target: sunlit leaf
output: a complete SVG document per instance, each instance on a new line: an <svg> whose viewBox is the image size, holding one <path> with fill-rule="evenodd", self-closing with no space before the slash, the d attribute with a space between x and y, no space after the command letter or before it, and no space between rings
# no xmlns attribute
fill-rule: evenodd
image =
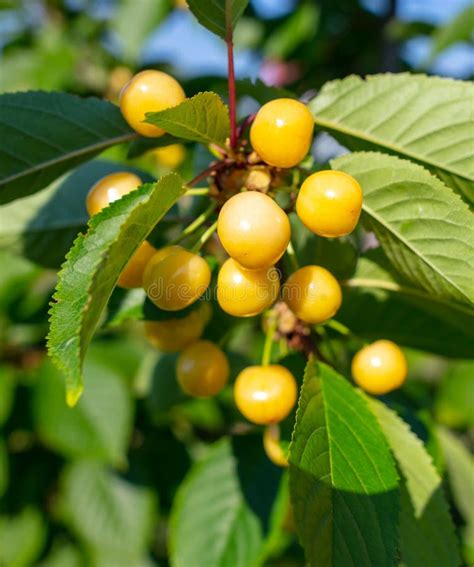
<svg viewBox="0 0 474 567"><path fill-rule="evenodd" d="M370 398L369 405L375 414L386 437L399 466L405 485L402 492L400 529L402 562L405 567L439 567L458 567L460 560L453 522L449 514L448 505L443 492L442 481L437 472L429 455L421 442L401 418L379 401Z"/></svg>
<svg viewBox="0 0 474 567"><path fill-rule="evenodd" d="M365 79L355 76L327 83L315 99L309 105L315 117L316 127L325 129L344 145L353 150L375 149L401 156L421 164L437 175L449 186L463 193L469 200L474 201L474 162L471 142L474 117L471 104L474 94L473 83L403 73L370 76Z"/></svg>
<svg viewBox="0 0 474 567"><path fill-rule="evenodd" d="M228 110L219 96L212 92L202 92L176 106L157 112L147 113L145 122L158 126L174 137L206 144L213 143L223 145L230 132L230 126Z"/></svg>
<svg viewBox="0 0 474 567"><path fill-rule="evenodd" d="M438 179L421 167L408 161L387 155L369 152L347 154L331 162L331 167L354 176L362 186L364 194L362 222L375 234L390 262L405 280L439 298L472 305L474 301L474 287L471 282L474 269L474 228L473 215L466 204Z"/></svg>
<svg viewBox="0 0 474 567"><path fill-rule="evenodd" d="M313 567L345 567L350 564L365 567L391 567L397 565L399 502L398 481L395 465L388 446L377 422L360 393L328 366L310 361L307 367L300 397L295 429L290 447L290 490L298 533L309 564Z"/></svg>

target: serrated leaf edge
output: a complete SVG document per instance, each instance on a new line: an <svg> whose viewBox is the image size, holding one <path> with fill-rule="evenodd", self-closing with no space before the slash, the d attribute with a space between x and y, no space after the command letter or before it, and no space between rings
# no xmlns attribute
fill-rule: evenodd
<svg viewBox="0 0 474 567"><path fill-rule="evenodd" d="M146 113L144 122L161 127L163 126L153 121L153 117L164 114L171 110L176 110L183 106L190 106L190 103L194 103L204 96L210 96L217 101L218 104L226 111L229 122L230 123L228 106L224 102L218 94L212 91L199 91L196 95L186 99L176 106L166 108L158 112L148 112ZM200 131L193 128L185 124L180 124L181 126L196 134L199 138L203 138ZM218 143L223 144L226 140L215 140L207 139L207 143Z"/></svg>
<svg viewBox="0 0 474 567"><path fill-rule="evenodd" d="M424 257L420 256L410 243L396 231L392 230L391 225L386 222L375 212L363 202L362 209L368 215L385 228L401 242L406 248L443 279L448 282L460 294L470 302L470 305L474 305L473 298L466 296L464 291L459 289L457 285L447 278ZM463 208L465 213L471 213L469 206L463 199L435 175L422 165L394 155L389 155L390 159L400 162L401 165L406 164L413 168L418 169L430 178L434 186L438 185L439 189L449 192L450 198L452 198L460 208ZM359 151L344 155L329 161L332 170L337 169L338 161L342 162L349 156L373 157L375 163L378 158L383 157L385 160L388 156L382 152L372 151Z"/></svg>
<svg viewBox="0 0 474 567"><path fill-rule="evenodd" d="M88 220L86 233L79 234L67 254L58 274L56 289L51 299L48 315L49 332L46 338L48 353L56 367L66 376L66 400L69 406L73 407L79 399L83 390L82 383L73 388L69 383L70 373L67 365L55 353L56 349L54 343L54 329L53 324L55 316L55 306L60 303L63 290L63 274L66 270L77 249L85 238L95 234L97 229L103 221L108 218L113 211L127 208L129 202L141 197L151 196L152 188L167 178L175 177L180 179L177 174L172 173L152 183L148 183L125 195L120 199L113 202ZM94 284L97 273L97 268L103 261L110 247L99 255L96 262L92 267L93 274L87 292L88 297ZM76 353L80 369L82 365L81 354L81 335L77 339ZM80 312L80 330L82 330L82 323L88 306L84 305ZM146 205L148 200L141 200L137 204L137 208ZM120 225L120 229L127 223L128 217ZM135 251L140 244L138 241Z"/></svg>
<svg viewBox="0 0 474 567"><path fill-rule="evenodd" d="M429 76L423 73L413 74L405 72L406 73L381 73L372 75L368 75L364 78L354 74L348 76L342 79L337 79L325 84L316 97L309 103L309 107L315 118L315 122L324 128L333 129L335 122L330 120L319 117L311 107L311 103L319 97L336 89L343 83L358 85L365 83L369 83L384 78L412 78L419 79L446 85L449 83L458 87L462 86L466 88L467 82L454 79L435 76ZM374 137L367 133L360 135L361 130L357 130L343 126L338 123L337 131L368 142L377 146L386 148L390 152L397 154L401 154L409 158L414 162L419 165L427 163L433 167L448 172L452 175L461 177L467 181L473 181L473 179L458 171L453 169L447 165L431 159L425 161L402 146L398 146L390 142L384 141Z"/></svg>
<svg viewBox="0 0 474 567"><path fill-rule="evenodd" d="M452 539L456 544L458 555L460 557L459 545L455 530L454 525L447 501L445 489L442 480L435 467L432 456L427 451L423 443L406 422L394 411L378 400L369 396L362 390L358 389L361 395L365 399L369 409L377 421L383 433L391 453L400 471L399 477L404 481L408 489L409 483L398 463L398 459L385 432L385 428L381 419L378 414L378 410L386 411L393 418L411 441L424 456L426 460L426 465L438 481L437 490L439 489L443 496L441 505L446 515L450 520L450 532ZM411 503L414 507L416 517L415 505L412 499L410 491L407 490Z"/></svg>

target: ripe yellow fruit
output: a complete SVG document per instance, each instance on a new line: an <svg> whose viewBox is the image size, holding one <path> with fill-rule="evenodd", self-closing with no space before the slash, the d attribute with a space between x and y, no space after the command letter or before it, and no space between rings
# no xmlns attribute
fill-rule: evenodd
<svg viewBox="0 0 474 567"><path fill-rule="evenodd" d="M277 299L280 286L278 272L274 267L257 270L248 270L239 265L235 260L229 258L220 269L217 281L217 299L220 306L223 310L233 316L246 317L259 314Z"/></svg>
<svg viewBox="0 0 474 567"><path fill-rule="evenodd" d="M290 413L297 399L297 385L294 377L289 370L280 365L269 365L267 366L251 366L244 369L237 377L234 388L234 398L239 411L251 422L262 425L266 425L280 422Z"/></svg>
<svg viewBox="0 0 474 567"><path fill-rule="evenodd" d="M171 144L171 145L156 149L151 152L153 156L159 164L165 167L170 169L174 169L178 167L184 161L186 154L185 148L183 144Z"/></svg>
<svg viewBox="0 0 474 567"><path fill-rule="evenodd" d="M291 233L290 223L286 214L271 198L264 194L254 191L249 191L235 195L225 203L219 214L217 230L221 242L227 253L243 267L253 270L270 267L278 261L285 251L290 239Z"/></svg>
<svg viewBox="0 0 474 567"><path fill-rule="evenodd" d="M302 161L309 151L312 140L314 125L314 119L311 113L305 105L297 100L283 98L271 101L262 106L254 119L250 132L250 139L252 146L259 156L267 163L274 166L284 168L290 168Z"/></svg>
<svg viewBox="0 0 474 567"><path fill-rule="evenodd" d="M357 352L352 361L352 375L355 381L361 388L374 395L382 395L400 387L406 379L408 371L407 361L403 352L396 344L388 340L379 340L363 348Z"/></svg>
<svg viewBox="0 0 474 567"><path fill-rule="evenodd" d="M263 444L265 452L270 461L276 465L282 467L288 467L288 460L283 449L280 444L280 427L276 424L271 424L265 428L263 436Z"/></svg>
<svg viewBox="0 0 474 567"><path fill-rule="evenodd" d="M153 246L144 240L129 260L119 277L117 285L124 288L139 288L143 286L143 277L144 271L148 263L157 251Z"/></svg>
<svg viewBox="0 0 474 567"><path fill-rule="evenodd" d="M299 319L311 324L319 324L333 317L340 307L342 300L342 295L340 286L338 282L330 272L323 267L310 265L299 269L290 276L284 285L283 290L283 299Z"/></svg>
<svg viewBox="0 0 474 567"><path fill-rule="evenodd" d="M145 270L143 278L143 286L150 300L159 308L168 311L176 311L186 308L200 298L208 287L211 279L211 271L206 261L200 256L190 252L179 246L171 246L158 251L148 264Z"/></svg>
<svg viewBox="0 0 474 567"><path fill-rule="evenodd" d="M353 231L357 224L362 210L363 193L360 185L353 177L343 172L328 170L318 172L308 177L301 186L296 203L296 211L303 224L315 234L325 237L338 237L346 235Z"/></svg>
<svg viewBox="0 0 474 567"><path fill-rule="evenodd" d="M145 321L145 334L149 342L156 348L164 352L177 352L182 350L186 347L200 339L205 327L209 320L208 311L210 308L208 302L203 302L199 306L186 316L179 318L175 318L158 321Z"/></svg>
<svg viewBox="0 0 474 567"><path fill-rule="evenodd" d="M117 172L104 177L92 186L86 198L86 207L89 215L91 216L96 214L113 202L119 199L123 196L137 189L142 183L141 179L135 174L128 172Z"/></svg>
<svg viewBox="0 0 474 567"><path fill-rule="evenodd" d="M130 126L141 135L148 137L155 137L162 136L166 131L151 124L144 123L146 112L157 112L180 104L185 98L185 94L179 83L171 76L163 72L155 70L145 70L135 75L123 88L120 94L120 108L123 116Z"/></svg>
<svg viewBox="0 0 474 567"><path fill-rule="evenodd" d="M192 396L201 397L210 397L215 395L224 387L228 380L230 371L229 363L225 354L218 346L211 342L206 340L202 340L197 342L186 348L180 355L177 362L177 378L182 390Z"/></svg>

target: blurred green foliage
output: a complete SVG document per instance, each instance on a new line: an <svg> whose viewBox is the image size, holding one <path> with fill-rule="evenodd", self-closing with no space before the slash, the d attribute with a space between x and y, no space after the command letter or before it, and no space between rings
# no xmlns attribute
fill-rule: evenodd
<svg viewBox="0 0 474 567"><path fill-rule="evenodd" d="M223 436L236 419L230 387L214 400L191 400L178 390L174 374L175 355L159 355L146 345L137 323L103 326L88 355L85 370L87 388L76 409L65 406L63 380L44 355L48 306L56 279L55 271L86 219L82 200L93 178L125 165L125 149L118 147L107 152L108 161L91 163L16 207L16 217L7 209L0 230L0 244L9 251L0 251L0 515L0 565L7 567L80 567L142 567L168 564L167 534L169 518L178 488L199 457L209 454L207 464L214 458L207 444ZM137 0L123 0L111 20L92 19L85 11L75 12L60 0L45 0L42 25L27 23L28 2L1 0L0 10L20 9L25 20L22 31L4 45L0 61L0 92L30 89L60 90L115 99L122 85L137 68L144 39L175 8L170 1L142 0L137 11ZM318 88L329 79L405 68L397 54L398 42L421 33L432 34L432 26L397 22L390 14L380 18L362 9L356 0L324 0L319 3L301 1L292 16L277 20L258 20L250 8L240 23L236 34L236 47L257 49L282 86L290 86L299 94ZM410 352L410 379L405 389L389 398L392 405L401 409L414 431L426 440L440 470L445 466L436 441L435 421L458 430L467 446L473 444L473 362L455 361L416 351ZM338 244L309 237L300 226L294 242L303 264L308 247L341 278L349 276L355 262L358 235ZM228 340L233 377L262 351L263 336L258 321L251 319L234 328ZM303 566L303 559L290 520L275 529L270 567ZM54 207L38 215L42 200L52 196L56 207L71 207L70 224L52 230ZM225 81L214 76L183 80L188 95L206 87L224 93ZM180 170L189 178L210 155L191 146ZM168 170L147 155L127 162L126 167L138 166L154 175ZM348 364L337 330L327 329L333 355L342 367ZM225 314L218 313L206 336L219 339L229 329ZM112 32L120 39L120 57L105 48L104 37ZM301 378L302 357L293 354L287 361ZM206 471L200 468L183 487L186 493ZM223 442L224 460L232 460L231 447ZM283 485L281 510L286 514L287 496ZM277 485L278 469L265 462ZM242 91L252 96L253 86L241 82ZM438 44L446 45L446 32L437 34ZM194 212L183 207L180 212L183 217ZM252 510L244 509L253 522ZM164 234L155 234L158 243Z"/></svg>

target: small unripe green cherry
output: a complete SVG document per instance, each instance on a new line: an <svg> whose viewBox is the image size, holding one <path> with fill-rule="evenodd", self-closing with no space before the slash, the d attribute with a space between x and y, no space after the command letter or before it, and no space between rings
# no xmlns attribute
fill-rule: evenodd
<svg viewBox="0 0 474 567"><path fill-rule="evenodd" d="M394 342L387 340L379 340L363 348L357 352L352 361L352 375L355 381L361 388L374 395L382 395L387 393L400 387L406 379L408 371L408 365L404 354L400 348Z"/></svg>
<svg viewBox="0 0 474 567"><path fill-rule="evenodd" d="M129 260L119 277L117 285L124 288L139 288L143 286L143 274L148 263L157 251L153 246L144 240Z"/></svg>
<svg viewBox="0 0 474 567"><path fill-rule="evenodd" d="M217 282L217 299L220 306L223 310L231 315L239 317L245 317L257 315L274 303L277 298L280 286L278 272L274 267L257 270L247 270L230 257L222 266L219 272Z"/></svg>
<svg viewBox="0 0 474 567"><path fill-rule="evenodd" d="M314 127L314 119L311 113L303 103L293 99L282 98L271 101L262 106L256 115L250 130L250 140L253 148L264 161L273 166L284 168L290 168L300 163L307 154L311 145Z"/></svg>
<svg viewBox="0 0 474 567"><path fill-rule="evenodd" d="M177 362L177 378L182 390L190 395L198 397L209 397L214 396L221 391L229 379L230 369L228 359L224 353L218 346L211 342L206 340L201 340L187 347L180 355Z"/></svg>
<svg viewBox="0 0 474 567"><path fill-rule="evenodd" d="M190 313L183 317L157 321L145 321L145 334L147 339L154 347L163 352L177 352L182 350L186 347L200 339L205 327L209 320L209 310L211 309L208 302L203 302L199 306Z"/></svg>
<svg viewBox="0 0 474 567"><path fill-rule="evenodd" d="M168 311L177 311L185 308L193 303L206 291L211 279L210 269L206 261L200 256L190 252L179 246L171 246L159 251L150 261L145 270L143 278L143 286L150 300L159 308Z"/></svg>
<svg viewBox="0 0 474 567"><path fill-rule="evenodd" d="M155 137L162 136L166 131L156 126L143 122L147 112L157 112L180 104L185 98L185 94L179 83L171 76L163 72L155 70L145 70L135 75L123 88L120 94L120 108L123 116L130 126L141 135L148 137Z"/></svg>
<svg viewBox="0 0 474 567"><path fill-rule="evenodd" d="M138 188L142 183L141 179L135 174L128 172L117 172L104 177L92 186L86 198L86 207L89 215L92 216L96 214L113 202Z"/></svg>
<svg viewBox="0 0 474 567"><path fill-rule="evenodd" d="M318 172L309 176L301 186L296 203L296 211L303 224L315 234L325 237L338 237L346 235L353 231L357 224L361 213L363 197L363 192L358 182L351 176L343 172L329 170Z"/></svg>
<svg viewBox="0 0 474 567"><path fill-rule="evenodd" d="M285 251L291 236L290 223L286 214L273 199L262 193L255 191L247 191L235 195L225 203L219 214L217 230L220 240L227 253L243 267L252 270L270 267L278 261Z"/></svg>
<svg viewBox="0 0 474 567"><path fill-rule="evenodd" d="M297 385L294 377L289 370L280 365L269 365L267 366L251 366L244 369L237 377L234 388L234 398L239 411L251 422L262 425L277 423L286 418L294 406L297 398Z"/></svg>
<svg viewBox="0 0 474 567"><path fill-rule="evenodd" d="M340 286L338 282L330 272L324 268L319 266L306 266L294 272L285 283L283 289L283 299L299 319L311 324L319 324L333 317L340 307L342 300L342 295Z"/></svg>

